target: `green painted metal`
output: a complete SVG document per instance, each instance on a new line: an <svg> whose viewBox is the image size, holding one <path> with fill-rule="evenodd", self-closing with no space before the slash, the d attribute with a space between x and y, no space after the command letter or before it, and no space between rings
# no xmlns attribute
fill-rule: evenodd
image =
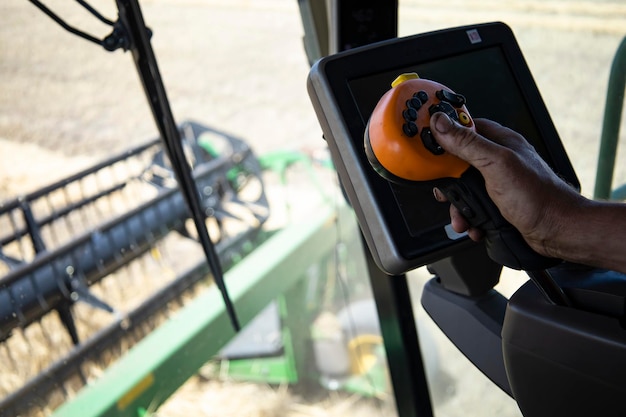
<svg viewBox="0 0 626 417"><path fill-rule="evenodd" d="M228 375L228 379L253 382L259 382L278 385L283 384L293 384L298 382L298 375L292 363L291 357L284 355L274 357L246 359L227 361L222 362L228 367L219 371ZM282 330L288 335L288 329Z"/></svg>
<svg viewBox="0 0 626 417"><path fill-rule="evenodd" d="M235 335L217 288L213 286L132 349L119 361L110 367L100 379L80 391L76 397L56 410L52 417L134 417L154 411L179 387L210 359ZM306 223L291 226L276 234L225 274L226 281L239 317L244 325L256 316L277 295L287 293L305 276L310 265L333 250L336 242L356 234L356 223L349 209L344 207L324 207L308 218ZM335 225L338 216L342 217L340 228Z"/></svg>
<svg viewBox="0 0 626 417"><path fill-rule="evenodd" d="M244 381L261 382L273 384L296 384L299 380L299 374L303 373L297 364L305 360L306 352L295 348L291 330L288 323L293 320L288 313L286 298L295 297L300 304L298 311L291 316L307 318L309 314L303 314L301 301L305 299L297 293L305 280L298 280L294 287L285 294L280 295L277 300L281 322L281 338L283 349L281 355L273 357L265 357L229 360L220 361L219 375L225 374L230 379ZM300 335L298 330L294 329L296 334ZM304 327L308 329L308 322Z"/></svg>
<svg viewBox="0 0 626 417"><path fill-rule="evenodd" d="M313 315L318 313L319 305L312 306L304 301L308 298L309 280L302 279L289 289L279 300L279 306L283 323L283 331L288 330L289 343L284 345L285 353L285 357L288 361L290 370L292 369L296 372L298 381L314 378L307 367L310 363L311 353L311 347L310 326L313 321Z"/></svg>
<svg viewBox="0 0 626 417"><path fill-rule="evenodd" d="M378 364L372 367L364 375L354 375L350 377L342 383L342 389L348 392L359 393L360 395L384 399L389 395L388 389L389 380L387 372L387 367L383 365L385 361L386 354L383 345L380 348L380 357L383 364Z"/></svg>
<svg viewBox="0 0 626 417"><path fill-rule="evenodd" d="M297 163L305 169L311 182L323 198L325 202L329 203L331 199L322 183L320 181L314 170L311 157L303 152L290 150L279 150L267 153L259 157L259 163L262 169L272 171L278 175L283 186L287 186L288 182L287 176L289 168ZM319 161L320 165L328 169L335 170L330 159Z"/></svg>
<svg viewBox="0 0 626 417"><path fill-rule="evenodd" d="M626 36L619 46L613 61L608 84L605 108L596 176L596 180L594 194L594 199L608 199L626 196L624 190L620 188L618 194L613 196L611 192L615 162L624 100L624 94L626 83Z"/></svg>

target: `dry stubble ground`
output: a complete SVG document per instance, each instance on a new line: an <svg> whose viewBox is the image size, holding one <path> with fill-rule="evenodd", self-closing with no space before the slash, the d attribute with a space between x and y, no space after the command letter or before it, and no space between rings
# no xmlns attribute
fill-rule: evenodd
<svg viewBox="0 0 626 417"><path fill-rule="evenodd" d="M0 200L28 192L106 156L157 135L129 55L121 52L109 53L61 30L25 0L3 0L0 9ZM177 120L192 119L247 139L258 153L287 148L294 149L323 147L320 131L306 95L305 82L308 66L301 42L302 31L296 1L145 0L142 5L148 25L154 30L153 43ZM626 7L621 1L451 1L435 5L424 0L400 1L400 33L405 35L453 25L498 20L508 23L514 30L583 185L584 194L592 194L605 92L611 59L626 30ZM221 409L210 405L222 401L212 395L221 392L229 397L258 398L258 403L267 405L244 415L342 415L360 413L350 405L337 410L302 407L284 390L260 387L201 384L195 381L163 408L162 415L225 415L241 415L242 410ZM467 415L518 415L514 405L489 389L489 385L431 329L440 347L446 373L456 376L455 393L439 409L440 416ZM109 30L92 19L73 2L50 0L48 4L75 25L103 37ZM622 148L618 155L616 183L626 183L626 167ZM114 2L98 0L92 4L109 17L115 18ZM422 278L419 272L413 279L416 295ZM374 408L371 412L378 416L383 410Z"/></svg>

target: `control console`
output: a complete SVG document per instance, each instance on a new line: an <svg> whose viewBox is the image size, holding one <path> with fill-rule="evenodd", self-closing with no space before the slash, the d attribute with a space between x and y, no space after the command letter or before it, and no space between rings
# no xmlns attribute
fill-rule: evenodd
<svg viewBox="0 0 626 417"><path fill-rule="evenodd" d="M465 215L471 224L486 230L488 254L497 262L516 269L541 270L559 261L541 257L531 250L515 229L504 220L486 193L483 180L478 171L441 148L429 129L429 118L436 112L443 112L469 129L474 129L473 117L489 118L523 135L556 173L578 189L579 183L513 34L504 23L488 23L444 30L376 43L323 58L313 65L308 80L308 91L346 195L356 214L365 239L376 263L385 272L393 276L450 256L477 244L463 234L456 233L451 227L448 206L433 199L433 188L438 187ZM471 103L471 115L466 104Z"/></svg>

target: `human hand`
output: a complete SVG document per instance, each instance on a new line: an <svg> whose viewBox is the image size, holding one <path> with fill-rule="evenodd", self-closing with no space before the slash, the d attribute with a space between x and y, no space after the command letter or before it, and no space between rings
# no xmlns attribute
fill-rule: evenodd
<svg viewBox="0 0 626 417"><path fill-rule="evenodd" d="M582 203L584 199L571 187L558 177L521 135L495 122L484 119L474 119L476 132L461 126L442 113L436 113L430 120L431 130L439 144L448 152L468 162L481 172L484 179L487 192L505 219L518 229L530 247L544 256L553 256L549 240L556 236L565 225L566 213L571 207ZM452 228L458 232L468 231L469 236L474 240L481 240L483 231L472 227L455 207L451 205L450 212ZM443 193L435 189L435 196L438 201L446 201Z"/></svg>

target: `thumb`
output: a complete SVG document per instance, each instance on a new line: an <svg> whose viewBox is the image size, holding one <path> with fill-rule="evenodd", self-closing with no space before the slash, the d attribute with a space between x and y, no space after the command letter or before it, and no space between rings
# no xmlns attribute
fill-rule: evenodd
<svg viewBox="0 0 626 417"><path fill-rule="evenodd" d="M439 112L433 115L430 121L431 132L434 134L436 140L447 152L456 156L464 160L479 169L491 163L493 154L501 146L480 135L472 129L464 127L454 122L444 113Z"/></svg>

